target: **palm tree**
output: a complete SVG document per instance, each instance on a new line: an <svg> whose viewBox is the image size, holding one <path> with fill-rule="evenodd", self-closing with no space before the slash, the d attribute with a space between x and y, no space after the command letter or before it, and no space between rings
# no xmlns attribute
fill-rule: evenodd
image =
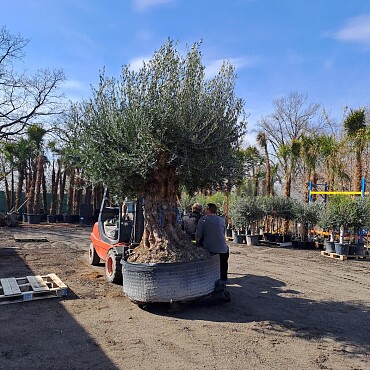
<svg viewBox="0 0 370 370"><path fill-rule="evenodd" d="M15 177L12 173L11 188L11 192L12 196L10 196L9 185L5 182L5 188L9 190L6 193L8 201L8 209L13 208L17 210L21 207L22 195L24 180L26 179L28 163L31 157L35 155L35 150L36 148L34 142L24 138L20 138L19 140L11 143L6 143L4 146L4 152L10 164L11 168L11 172L17 171L17 175ZM14 190L15 185L14 183L14 178L18 179L17 180L17 184L15 192Z"/></svg>
<svg viewBox="0 0 370 370"><path fill-rule="evenodd" d="M305 202L308 202L308 185L309 181L316 183L317 181L316 166L319 149L319 143L316 136L312 136L302 135L300 142L300 151L301 157L305 165L306 170L305 181L304 198Z"/></svg>
<svg viewBox="0 0 370 370"><path fill-rule="evenodd" d="M344 127L347 133L347 138L353 143L355 154L355 164L353 180L353 190L357 191L361 189L362 169L362 154L368 141L369 137L369 133L366 126L365 119L365 108L360 108L356 110L351 109L348 115L344 121Z"/></svg>
<svg viewBox="0 0 370 370"><path fill-rule="evenodd" d="M343 147L341 142L336 139L333 135L324 135L317 136L319 155L322 159L324 163L328 187L330 190L334 190L338 188L337 179L344 179L348 181L349 177L346 171L346 167L340 157L341 157Z"/></svg>
<svg viewBox="0 0 370 370"><path fill-rule="evenodd" d="M299 157L301 144L299 140L293 139L290 145L284 144L279 147L278 154L280 161L282 164L284 176L285 183L284 188L284 196L288 198L291 196L291 191L292 179L293 171L295 170L297 161Z"/></svg>
<svg viewBox="0 0 370 370"><path fill-rule="evenodd" d="M280 162L283 163L283 171L285 179L284 192L284 196L289 199L291 195L291 191L293 171L295 170L297 161L299 157L301 144L299 140L293 139L290 145L280 145L278 154L280 158ZM283 233L285 234L288 232L289 220L288 218L285 218L283 224Z"/></svg>
<svg viewBox="0 0 370 370"><path fill-rule="evenodd" d="M15 148L16 144L11 142L3 144L3 152L4 156L2 159L3 173L10 173L11 178L10 182L10 190L8 181L7 176L4 176L5 186L5 194L7 206L8 211L14 207L14 181L15 159Z"/></svg>
<svg viewBox="0 0 370 370"><path fill-rule="evenodd" d="M240 187L239 191L246 193L249 195L257 196L259 188L259 181L261 177L263 160L256 146L248 146L247 148L241 151L244 156L244 172L246 177L246 181L244 182L244 186Z"/></svg>
<svg viewBox="0 0 370 370"><path fill-rule="evenodd" d="M265 158L265 171L266 191L266 195L268 196L272 195L271 188L271 169L269 155L267 145L267 140L266 133L263 131L259 131L256 137L256 140L260 147L264 150Z"/></svg>
<svg viewBox="0 0 370 370"><path fill-rule="evenodd" d="M31 179L30 186L27 199L27 212L31 214L38 214L40 210L40 191L44 169L43 139L46 132L43 128L37 125L33 125L29 127L27 132L30 140L32 141L37 149L36 154L31 171Z"/></svg>

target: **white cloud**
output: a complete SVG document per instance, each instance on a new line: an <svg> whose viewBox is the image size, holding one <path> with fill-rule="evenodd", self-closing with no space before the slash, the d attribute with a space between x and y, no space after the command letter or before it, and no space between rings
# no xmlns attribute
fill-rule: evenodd
<svg viewBox="0 0 370 370"><path fill-rule="evenodd" d="M136 35L139 40L143 41L147 41L151 39L152 37L152 35L150 31L142 29L143 30L138 31Z"/></svg>
<svg viewBox="0 0 370 370"><path fill-rule="evenodd" d="M340 41L366 43L370 43L370 14L362 15L348 19L344 27L333 33L329 34L336 39Z"/></svg>
<svg viewBox="0 0 370 370"><path fill-rule="evenodd" d="M83 83L83 82L76 80L67 80L63 83L63 87L64 89L73 90L82 90L86 89L86 84Z"/></svg>
<svg viewBox="0 0 370 370"><path fill-rule="evenodd" d="M67 80L62 84L61 89L64 92L66 101L70 101L77 102L82 100L91 94L91 90L89 82L85 82L77 80L74 80L70 79L72 80Z"/></svg>
<svg viewBox="0 0 370 370"><path fill-rule="evenodd" d="M240 57L238 58L229 58L228 61L234 66L236 71L244 68L252 66L258 63L259 62L259 58L255 57ZM219 71L225 59L217 59L219 60L214 60L210 62L205 65L205 72L206 78L209 78L215 76Z"/></svg>
<svg viewBox="0 0 370 370"><path fill-rule="evenodd" d="M150 57L141 57L134 59L129 62L130 68L132 70L136 72L138 72L143 66L144 62L147 63L150 59Z"/></svg>
<svg viewBox="0 0 370 370"><path fill-rule="evenodd" d="M252 66L258 63L259 59L256 57L243 57L239 58L231 58L227 60L234 66L236 71L243 68ZM219 71L225 59L217 59L205 64L205 74L206 78L210 78L215 76ZM130 69L137 72L142 67L144 62L147 63L152 58L148 56L149 57L140 57L133 59L129 62Z"/></svg>
<svg viewBox="0 0 370 370"><path fill-rule="evenodd" d="M174 1L175 0L134 0L133 3L134 9L138 11L144 11L151 7L158 5L170 3Z"/></svg>

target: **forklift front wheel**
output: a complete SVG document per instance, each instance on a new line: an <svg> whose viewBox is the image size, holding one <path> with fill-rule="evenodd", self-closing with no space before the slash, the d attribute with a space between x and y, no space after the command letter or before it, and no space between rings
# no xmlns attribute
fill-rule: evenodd
<svg viewBox="0 0 370 370"><path fill-rule="evenodd" d="M96 266L97 265L100 263L100 258L97 253L93 244L94 243L90 243L89 252L89 261L90 265Z"/></svg>
<svg viewBox="0 0 370 370"><path fill-rule="evenodd" d="M122 256L118 254L116 254L112 249L108 251L105 263L105 269L106 277L107 281L112 283L121 284L122 282L122 269L121 262Z"/></svg>

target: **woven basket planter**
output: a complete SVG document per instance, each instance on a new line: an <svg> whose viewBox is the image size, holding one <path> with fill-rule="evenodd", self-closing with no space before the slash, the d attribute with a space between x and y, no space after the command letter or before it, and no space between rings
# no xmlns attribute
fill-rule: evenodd
<svg viewBox="0 0 370 370"><path fill-rule="evenodd" d="M189 262L165 263L146 264L142 263L132 263L122 260L123 290L124 294L134 302L138 304L156 302L172 302L189 300L209 294L214 291L216 282L220 277L220 264L218 255L213 255L209 259Z"/></svg>

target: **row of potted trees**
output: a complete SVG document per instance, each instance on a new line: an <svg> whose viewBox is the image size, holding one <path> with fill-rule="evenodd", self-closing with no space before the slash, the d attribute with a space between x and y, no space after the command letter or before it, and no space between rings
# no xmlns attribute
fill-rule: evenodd
<svg viewBox="0 0 370 370"><path fill-rule="evenodd" d="M327 252L343 255L351 254L364 255L364 249L363 236L367 234L367 230L370 225L370 203L369 198L336 196L331 198L321 214L319 219L321 227L329 231L329 238L325 242L325 248Z"/></svg>
<svg viewBox="0 0 370 370"><path fill-rule="evenodd" d="M304 203L290 198L280 197L235 197L230 204L230 223L234 232L236 241L245 237L248 244L258 244L258 239L263 232L265 239L281 242L290 240L292 235L301 235L301 243L312 243L311 234L313 230L328 235L330 239L325 241L326 250L340 254L354 253L359 254L363 253L363 235L370 223L370 203L368 198L352 197L338 195L330 198L326 204L320 203Z"/></svg>

